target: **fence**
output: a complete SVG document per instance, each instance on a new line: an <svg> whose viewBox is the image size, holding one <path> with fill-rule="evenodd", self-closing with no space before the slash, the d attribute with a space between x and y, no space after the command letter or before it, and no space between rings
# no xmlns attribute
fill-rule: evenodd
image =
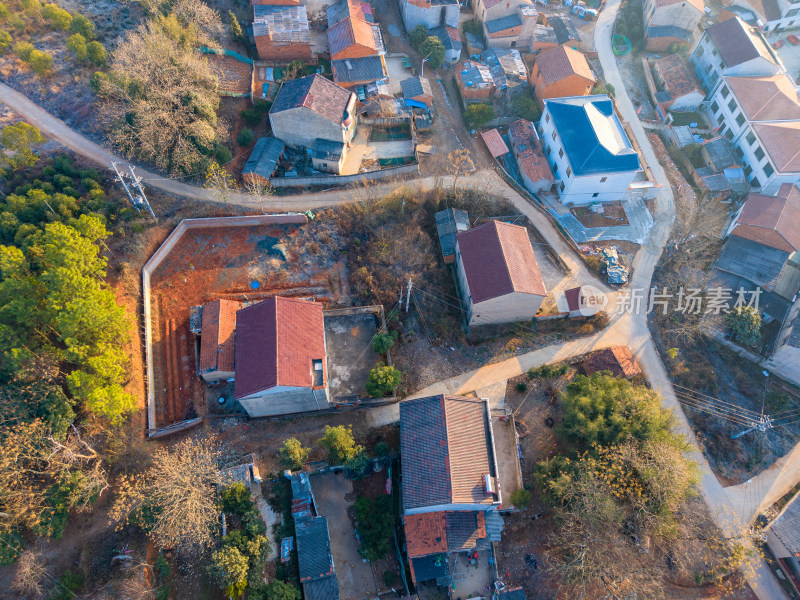
<svg viewBox="0 0 800 600"><path fill-rule="evenodd" d="M416 162L415 164L349 175L342 175L307 177L290 178L284 177L275 177L268 180L273 187L280 188L320 186L338 186L368 180L386 179L399 176L419 173L419 166Z"/></svg>
<svg viewBox="0 0 800 600"><path fill-rule="evenodd" d="M274 224L303 224L307 222L307 216L299 214L285 214L281 215L264 215L182 220L175 228L142 268L143 311L144 315L147 387L146 396L148 437L158 437L179 431L195 424L192 420L171 424L166 427L156 428L156 417L153 356L152 343L152 317L150 281L152 273L172 250L185 231L196 229L204 229L225 226L229 227Z"/></svg>

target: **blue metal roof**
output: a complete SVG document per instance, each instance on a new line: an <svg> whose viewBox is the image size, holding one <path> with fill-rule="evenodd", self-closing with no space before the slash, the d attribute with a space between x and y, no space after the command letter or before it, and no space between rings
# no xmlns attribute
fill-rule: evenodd
<svg viewBox="0 0 800 600"><path fill-rule="evenodd" d="M649 26L647 29L647 38L660 38L664 37L671 38L676 38L686 40L690 40L691 36L690 32L684 29L674 25L667 25L663 26Z"/></svg>
<svg viewBox="0 0 800 600"><path fill-rule="evenodd" d="M614 110L613 103L607 96L593 95L545 100L545 108L549 111L574 174L578 176L583 175L636 171L641 168L637 152L633 148Z"/></svg>
<svg viewBox="0 0 800 600"><path fill-rule="evenodd" d="M522 24L520 16L516 13L514 14L488 21L484 24L489 34L507 30Z"/></svg>

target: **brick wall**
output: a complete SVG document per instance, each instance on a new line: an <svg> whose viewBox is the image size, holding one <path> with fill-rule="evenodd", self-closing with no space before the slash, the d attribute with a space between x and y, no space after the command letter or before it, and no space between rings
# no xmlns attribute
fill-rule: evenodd
<svg viewBox="0 0 800 600"><path fill-rule="evenodd" d="M312 56L310 44L306 43L298 42L277 45L273 44L269 36L258 36L255 39L260 60L275 60L288 62L294 60L310 60Z"/></svg>
<svg viewBox="0 0 800 600"><path fill-rule="evenodd" d="M592 82L576 74L573 74L565 78L546 86L542 83L540 74L535 64L531 76L531 82L534 86L534 94L542 109L544 106L544 99L586 95L589 95L593 86Z"/></svg>

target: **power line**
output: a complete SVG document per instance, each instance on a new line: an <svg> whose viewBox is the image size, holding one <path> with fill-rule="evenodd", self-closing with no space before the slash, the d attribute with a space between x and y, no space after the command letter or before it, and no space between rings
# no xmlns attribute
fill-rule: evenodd
<svg viewBox="0 0 800 600"><path fill-rule="evenodd" d="M673 384L673 387L679 388L687 392L701 396L708 399L710 401L714 401L720 403L720 404L729 406L733 408L743 410L751 413L757 415L761 413L747 409L736 404L724 401L720 399L689 388L684 387L677 384Z"/></svg>
<svg viewBox="0 0 800 600"><path fill-rule="evenodd" d="M752 411L748 411L747 409L734 409L730 408L710 402L702 398L676 390L676 395L681 398L690 399L698 404L712 408L724 413L733 415L746 420L752 420L760 418L761 415Z"/></svg>

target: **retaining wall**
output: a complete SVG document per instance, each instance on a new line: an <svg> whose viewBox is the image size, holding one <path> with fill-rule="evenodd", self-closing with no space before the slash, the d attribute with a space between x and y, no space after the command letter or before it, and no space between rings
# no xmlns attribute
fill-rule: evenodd
<svg viewBox="0 0 800 600"><path fill-rule="evenodd" d="M350 184L366 180L370 180L385 179L401 175L416 174L419 172L419 166L416 162L415 164L368 172L350 175L334 176L326 176L294 178L279 177L271 178L269 181L271 186L283 188L296 187L321 186L328 185L334 186Z"/></svg>
<svg viewBox="0 0 800 600"><path fill-rule="evenodd" d="M142 268L143 311L144 315L146 359L147 389L146 393L148 437L160 437L195 425L200 420L194 419L175 423L157 430L154 391L154 376L152 342L152 317L150 287L150 281L152 273L172 250L185 232L189 230L223 227L251 226L273 224L307 224L307 216L300 214L284 214L280 215L262 215L197 219L185 219L180 222Z"/></svg>

